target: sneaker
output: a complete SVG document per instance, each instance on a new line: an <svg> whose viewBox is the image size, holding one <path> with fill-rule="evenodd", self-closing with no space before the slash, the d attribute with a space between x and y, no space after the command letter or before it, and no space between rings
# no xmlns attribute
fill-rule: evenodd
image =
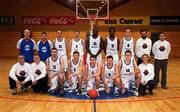
<svg viewBox="0 0 180 112"><path fill-rule="evenodd" d="M77 92L77 95L82 95L82 89L79 88Z"/></svg>
<svg viewBox="0 0 180 112"><path fill-rule="evenodd" d="M64 89L62 88L60 88L60 95L63 96L64 94Z"/></svg>
<svg viewBox="0 0 180 112"><path fill-rule="evenodd" d="M17 89L15 88L13 89L12 90L12 94L15 95L17 94Z"/></svg>
<svg viewBox="0 0 180 112"><path fill-rule="evenodd" d="M149 91L149 94L152 95L153 95L153 91Z"/></svg>
<svg viewBox="0 0 180 112"><path fill-rule="evenodd" d="M114 92L114 96L119 96L119 92L117 90L115 91Z"/></svg>
<svg viewBox="0 0 180 112"><path fill-rule="evenodd" d="M23 92L27 92L28 90L28 88L24 87L23 88Z"/></svg>
<svg viewBox="0 0 180 112"><path fill-rule="evenodd" d="M138 89L135 89L134 94L136 96L140 96Z"/></svg>
<svg viewBox="0 0 180 112"><path fill-rule="evenodd" d="M167 89L167 87L166 86L162 86L162 89Z"/></svg>

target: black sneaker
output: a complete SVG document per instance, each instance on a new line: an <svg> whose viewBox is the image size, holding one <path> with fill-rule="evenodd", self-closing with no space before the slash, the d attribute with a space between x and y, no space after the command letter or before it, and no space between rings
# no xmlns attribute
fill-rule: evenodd
<svg viewBox="0 0 180 112"><path fill-rule="evenodd" d="M114 92L114 96L119 96L119 93L116 89Z"/></svg>
<svg viewBox="0 0 180 112"><path fill-rule="evenodd" d="M64 94L64 89L62 88L60 88L60 95L63 96Z"/></svg>
<svg viewBox="0 0 180 112"><path fill-rule="evenodd" d="M153 95L153 91L149 91L149 94L152 95Z"/></svg>
<svg viewBox="0 0 180 112"><path fill-rule="evenodd" d="M77 95L82 95L82 89L79 88L77 92Z"/></svg>
<svg viewBox="0 0 180 112"><path fill-rule="evenodd" d="M163 89L167 89L167 87L166 86L162 86Z"/></svg>

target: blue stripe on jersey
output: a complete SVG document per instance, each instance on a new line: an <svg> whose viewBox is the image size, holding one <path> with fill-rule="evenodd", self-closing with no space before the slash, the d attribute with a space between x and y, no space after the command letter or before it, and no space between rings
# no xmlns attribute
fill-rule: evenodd
<svg viewBox="0 0 180 112"><path fill-rule="evenodd" d="M44 44L41 40L38 47L39 47L39 52L40 60L43 61L47 61L45 60L51 56L51 50L49 42L47 40Z"/></svg>
<svg viewBox="0 0 180 112"><path fill-rule="evenodd" d="M28 62L33 62L34 50L34 44L32 40L31 39L27 41L24 39L21 41L20 48L20 55L24 55L25 57L25 61Z"/></svg>

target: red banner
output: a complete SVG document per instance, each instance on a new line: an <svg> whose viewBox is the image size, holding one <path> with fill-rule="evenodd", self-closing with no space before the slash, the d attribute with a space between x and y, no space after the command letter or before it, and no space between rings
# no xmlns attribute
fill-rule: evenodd
<svg viewBox="0 0 180 112"><path fill-rule="evenodd" d="M75 17L63 16L23 16L22 19L22 24L25 25L74 25L75 23Z"/></svg>

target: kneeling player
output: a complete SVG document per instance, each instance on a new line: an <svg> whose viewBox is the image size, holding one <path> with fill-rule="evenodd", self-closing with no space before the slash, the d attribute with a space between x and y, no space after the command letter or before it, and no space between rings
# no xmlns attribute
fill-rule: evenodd
<svg viewBox="0 0 180 112"><path fill-rule="evenodd" d="M136 77L136 80L135 87L136 85L135 94L136 96L140 96L137 94L139 93L138 90L140 84L141 78L140 73L139 75L139 70L135 60L132 58L132 54L131 51L127 50L129 51L125 51L125 59L122 59L119 64L120 68L121 78L122 79L121 86L121 93L124 94L125 94L126 90L129 89L130 81L131 81L135 80Z"/></svg>
<svg viewBox="0 0 180 112"><path fill-rule="evenodd" d="M100 83L100 79L101 65L96 61L96 57L93 55L91 56L90 57L90 62L86 64L85 70L86 80L87 87L87 91L93 89L95 85L97 90L98 88L99 90Z"/></svg>
<svg viewBox="0 0 180 112"><path fill-rule="evenodd" d="M78 79L78 84L79 88L78 90L78 94L80 94L83 92L81 91L82 85L82 79L83 65L82 59L80 59L79 53L78 51L74 51L73 54L73 56L70 61L69 66L69 70L68 81L70 82L70 86L71 90L75 90L77 87L77 77Z"/></svg>
<svg viewBox="0 0 180 112"><path fill-rule="evenodd" d="M114 82L115 84L115 89L114 94L115 96L119 96L119 92L118 91L120 84L120 80L119 76L118 65L117 66L114 62L113 64L113 57L111 56L107 56L106 61L108 62L102 66L102 77L105 87L106 92L108 95L111 91L111 87L113 87Z"/></svg>

